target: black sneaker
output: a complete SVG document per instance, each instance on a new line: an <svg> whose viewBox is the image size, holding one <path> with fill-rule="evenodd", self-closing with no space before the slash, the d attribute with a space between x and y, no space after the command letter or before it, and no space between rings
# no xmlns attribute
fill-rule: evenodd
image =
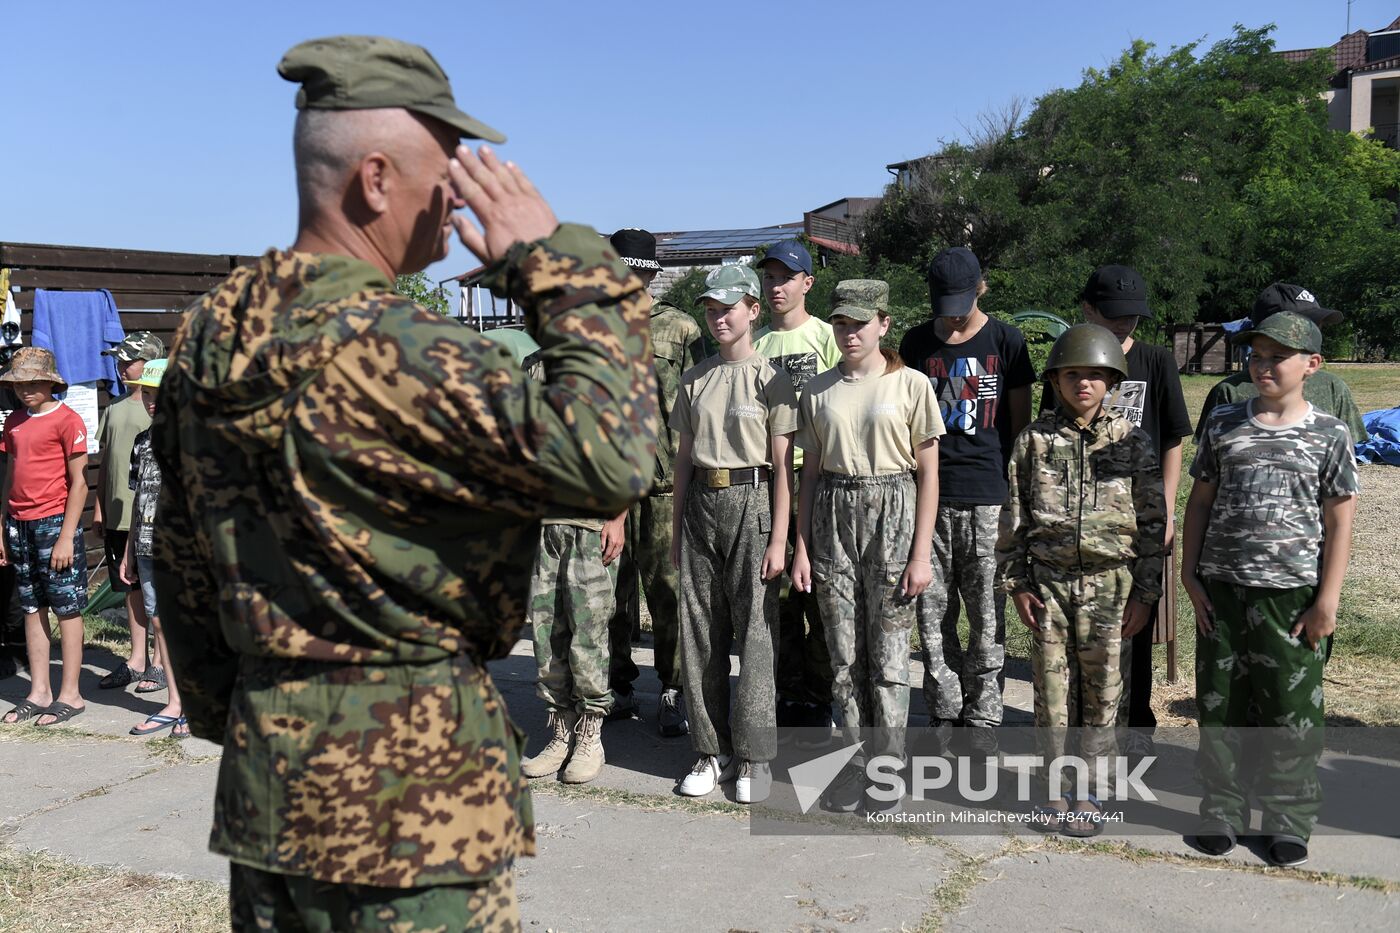
<svg viewBox="0 0 1400 933"><path fill-rule="evenodd" d="M864 766L853 763L846 766L822 795L819 802L820 807L827 812L844 813L852 813L861 807L864 798L865 784Z"/></svg>
<svg viewBox="0 0 1400 933"><path fill-rule="evenodd" d="M624 691L626 692L614 690L614 705L605 718L608 722L637 718L639 709L633 690Z"/></svg>
<svg viewBox="0 0 1400 933"><path fill-rule="evenodd" d="M664 689L661 695L658 716L659 733L664 737L678 737L688 733L688 723L683 695L681 690L677 688Z"/></svg>

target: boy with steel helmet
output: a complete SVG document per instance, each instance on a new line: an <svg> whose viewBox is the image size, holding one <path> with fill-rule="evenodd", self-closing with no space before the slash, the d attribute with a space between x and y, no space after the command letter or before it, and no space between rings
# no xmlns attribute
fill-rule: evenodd
<svg viewBox="0 0 1400 933"><path fill-rule="evenodd" d="M1032 657L1035 720L1040 754L1048 763L1064 754L1068 727L1084 727L1079 753L1089 761L1117 754L1114 726L1123 685L1118 663L1122 642L1144 626L1161 591L1165 508L1160 470L1149 436L1103 402L1110 388L1127 375L1127 362L1117 337L1099 325L1083 324L1068 329L1054 344L1045 367L1061 403L1043 414L1017 438L1008 467L1009 493L1001 514L997 559L1003 589L1011 595L1019 618L1033 632ZM1112 790L1093 775L1080 775L1078 800L1064 781L1042 784L1048 802L1036 808L1037 818L1074 836L1096 835L1102 828L1100 795Z"/></svg>

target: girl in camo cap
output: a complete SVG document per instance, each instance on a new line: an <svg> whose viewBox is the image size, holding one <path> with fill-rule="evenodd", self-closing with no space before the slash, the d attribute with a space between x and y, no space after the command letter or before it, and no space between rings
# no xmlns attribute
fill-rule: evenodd
<svg viewBox="0 0 1400 933"><path fill-rule="evenodd" d="M932 581L931 551L937 502L938 437L946 432L930 380L903 365L897 353L879 346L890 325L887 284L877 280L848 280L837 284L831 320L842 357L837 366L815 377L805 388L800 401L797 442L804 452L798 538L791 572L795 587L817 593L834 673L833 716L848 734L863 726L879 730L866 744L872 754L902 756L909 701L909 635L915 620L915 600ZM857 755L823 795L822 807L835 811L892 812L899 802L875 799L866 789L863 756Z"/></svg>

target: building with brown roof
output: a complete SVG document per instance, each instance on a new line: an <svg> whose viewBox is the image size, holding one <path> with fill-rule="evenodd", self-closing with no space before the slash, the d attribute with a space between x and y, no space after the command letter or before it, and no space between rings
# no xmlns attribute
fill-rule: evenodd
<svg viewBox="0 0 1400 933"><path fill-rule="evenodd" d="M1331 127L1336 129L1369 134L1395 148L1400 148L1400 17L1383 29L1372 32L1357 30L1341 38L1330 47L1281 51L1280 55L1291 61L1300 61L1320 53L1330 55L1335 70L1327 96Z"/></svg>

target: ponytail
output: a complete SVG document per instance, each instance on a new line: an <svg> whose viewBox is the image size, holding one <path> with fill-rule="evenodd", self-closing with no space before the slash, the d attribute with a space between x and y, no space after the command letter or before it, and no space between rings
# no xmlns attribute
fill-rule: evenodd
<svg viewBox="0 0 1400 933"><path fill-rule="evenodd" d="M885 360L885 366L884 375L888 375L904 367L904 363L897 351L881 346L880 351Z"/></svg>

